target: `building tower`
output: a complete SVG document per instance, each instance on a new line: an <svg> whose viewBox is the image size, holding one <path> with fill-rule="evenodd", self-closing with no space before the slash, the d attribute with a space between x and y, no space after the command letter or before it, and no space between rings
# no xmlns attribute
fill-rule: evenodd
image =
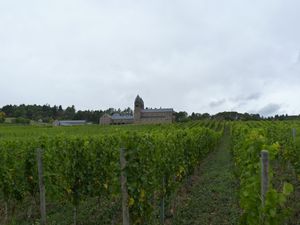
<svg viewBox="0 0 300 225"><path fill-rule="evenodd" d="M134 118L135 122L140 121L141 117L141 112L144 108L144 103L142 99L138 94L137 96L134 103Z"/></svg>

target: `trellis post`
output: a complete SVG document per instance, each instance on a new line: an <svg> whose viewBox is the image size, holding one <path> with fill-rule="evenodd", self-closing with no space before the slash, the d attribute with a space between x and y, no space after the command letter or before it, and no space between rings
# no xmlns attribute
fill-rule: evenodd
<svg viewBox="0 0 300 225"><path fill-rule="evenodd" d="M269 169L269 154L267 150L262 150L261 153L261 188L261 194L262 204L263 208L265 206L265 202L266 196L269 186L269 175L268 177Z"/></svg>
<svg viewBox="0 0 300 225"><path fill-rule="evenodd" d="M125 150L126 149L122 148L120 150L120 156L121 174L121 183L122 201L122 211L123 225L129 225L129 216L128 199L128 194L127 181L127 177L125 171L126 165Z"/></svg>
<svg viewBox="0 0 300 225"><path fill-rule="evenodd" d="M292 134L294 143L295 142L296 136L296 129L294 128L292 128Z"/></svg>
<svg viewBox="0 0 300 225"><path fill-rule="evenodd" d="M41 215L40 224L42 225L46 225L46 206L45 191L45 187L43 171L43 160L42 158L43 150L39 148L38 150L37 148L37 153L38 171L39 182L40 198L40 211Z"/></svg>

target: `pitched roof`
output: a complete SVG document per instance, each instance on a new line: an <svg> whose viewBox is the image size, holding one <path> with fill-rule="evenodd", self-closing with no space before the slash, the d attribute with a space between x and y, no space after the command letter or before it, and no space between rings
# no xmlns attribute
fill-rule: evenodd
<svg viewBox="0 0 300 225"><path fill-rule="evenodd" d="M77 125L81 125L86 124L86 121L84 120L62 120L58 121L58 124L62 126L66 126Z"/></svg>
<svg viewBox="0 0 300 225"><path fill-rule="evenodd" d="M120 119L125 120L132 120L135 118L131 115L121 115L117 113L114 114L110 117L114 120L119 120L117 119L122 120Z"/></svg>
<svg viewBox="0 0 300 225"><path fill-rule="evenodd" d="M171 108L161 108L159 109L144 109L140 111L142 112L173 112L173 109Z"/></svg>

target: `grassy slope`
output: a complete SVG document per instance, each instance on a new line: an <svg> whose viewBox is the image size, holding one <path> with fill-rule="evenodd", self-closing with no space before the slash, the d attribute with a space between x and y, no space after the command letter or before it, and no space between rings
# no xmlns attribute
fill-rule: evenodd
<svg viewBox="0 0 300 225"><path fill-rule="evenodd" d="M228 130L226 130L221 142L217 149L208 158L204 160L200 168L198 176L190 192L182 202L180 206L177 209L173 221L173 225L224 225L229 224L231 225L238 224L239 215L237 183L233 173L233 164L230 153L230 138Z"/></svg>

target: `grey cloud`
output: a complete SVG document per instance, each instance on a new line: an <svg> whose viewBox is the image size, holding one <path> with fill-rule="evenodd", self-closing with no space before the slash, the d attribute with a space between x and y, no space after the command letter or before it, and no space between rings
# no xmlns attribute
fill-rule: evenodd
<svg viewBox="0 0 300 225"><path fill-rule="evenodd" d="M259 99L262 95L263 94L256 92L258 93L254 93L250 95L246 96L245 100L251 101L249 100L255 100Z"/></svg>
<svg viewBox="0 0 300 225"><path fill-rule="evenodd" d="M264 116L268 116L273 115L279 113L280 108L281 110L281 105L272 103L270 103L259 110L258 113Z"/></svg>
<svg viewBox="0 0 300 225"><path fill-rule="evenodd" d="M219 107L220 106L226 102L226 99L222 99L214 101L213 101L209 103L209 106L213 108L215 107Z"/></svg>
<svg viewBox="0 0 300 225"><path fill-rule="evenodd" d="M7 104L51 104L74 105L79 109L93 109L113 107L120 108L130 107L136 94L140 94L149 106L173 107L177 110L184 110L190 112L207 112L212 113L234 109L238 111L248 111L272 102L276 104L286 102L285 111L296 113L300 111L297 101L300 97L299 86L299 60L300 32L295 21L299 21L300 1L292 0L287 5L285 0L247 1L230 0L226 1L211 0L163 1L159 0L147 1L116 0L110 1L73 1L69 0L31 1L12 0L0 2L0 76L1 80L0 89L0 106Z"/></svg>
<svg viewBox="0 0 300 225"><path fill-rule="evenodd" d="M298 50L296 58L296 63L299 64L300 64L300 50Z"/></svg>
<svg viewBox="0 0 300 225"><path fill-rule="evenodd" d="M253 92L253 93L246 95L241 95L236 97L230 98L230 100L234 105L233 110L236 111L240 111L241 108L244 108L248 106L246 105L250 105L254 103L252 102L257 102L262 97L262 93L260 92Z"/></svg>
<svg viewBox="0 0 300 225"><path fill-rule="evenodd" d="M257 100L262 97L262 93L260 92L254 92L252 93L247 95L243 94L240 95L229 99L232 101L237 102L239 103L253 100Z"/></svg>

